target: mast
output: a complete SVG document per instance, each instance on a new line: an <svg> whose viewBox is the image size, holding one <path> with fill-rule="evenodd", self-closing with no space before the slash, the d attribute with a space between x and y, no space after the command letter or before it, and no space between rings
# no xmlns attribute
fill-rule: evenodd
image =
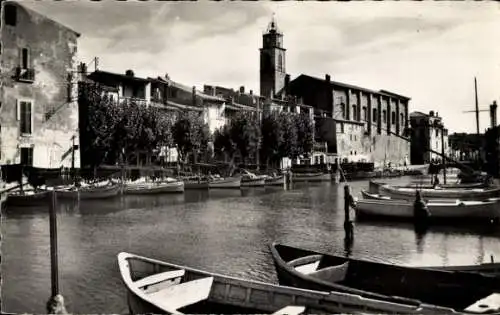
<svg viewBox="0 0 500 315"><path fill-rule="evenodd" d="M476 119L477 134L479 135L480 134L479 127L479 113L478 100L477 85L477 81L475 76L474 80L475 90L475 95Z"/></svg>

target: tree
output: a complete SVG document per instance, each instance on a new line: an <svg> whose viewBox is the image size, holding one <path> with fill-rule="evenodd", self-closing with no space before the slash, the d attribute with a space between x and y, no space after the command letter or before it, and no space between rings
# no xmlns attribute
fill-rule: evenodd
<svg viewBox="0 0 500 315"><path fill-rule="evenodd" d="M310 117L307 113L302 112L294 116L297 129L298 148L297 149L299 155L308 155L312 151L314 142L314 128L313 123Z"/></svg>
<svg viewBox="0 0 500 315"><path fill-rule="evenodd" d="M250 112L238 112L231 121L230 126L230 139L235 145L243 161L245 161L256 153L259 148L260 130L258 117L256 113Z"/></svg>
<svg viewBox="0 0 500 315"><path fill-rule="evenodd" d="M233 159L235 153L237 149L235 144L232 140L230 134L230 129L229 125L225 125L215 131L213 136L214 142L214 150L217 155L224 155L229 158Z"/></svg>
<svg viewBox="0 0 500 315"><path fill-rule="evenodd" d="M185 162L187 161L188 154L198 153L202 153L206 151L208 147L208 143L210 139L210 133L208 127L204 122L202 117L198 112L190 111L189 112L185 112L179 115L172 128L173 139L179 152L180 159Z"/></svg>
<svg viewBox="0 0 500 315"><path fill-rule="evenodd" d="M263 115L261 129L262 141L261 154L266 163L266 166L269 166L269 163L273 163L281 158L280 152L280 148L282 145L284 137L284 133L280 123L279 114L276 112L268 112Z"/></svg>
<svg viewBox="0 0 500 315"><path fill-rule="evenodd" d="M295 122L295 119L292 113L285 112L281 112L278 118L280 122L281 129L283 133L283 141L279 147L280 154L279 155L281 158L288 157L293 159L297 157L299 153L298 148L298 139L297 126Z"/></svg>

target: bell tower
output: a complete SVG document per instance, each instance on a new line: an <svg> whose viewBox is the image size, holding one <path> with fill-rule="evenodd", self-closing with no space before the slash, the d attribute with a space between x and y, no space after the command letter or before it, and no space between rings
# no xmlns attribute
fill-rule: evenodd
<svg viewBox="0 0 500 315"><path fill-rule="evenodd" d="M285 55L286 49L283 48L283 35L279 30L273 14L273 17L266 31L263 35L263 41L262 48L260 48L260 95L266 97L273 97L281 90L285 87L286 68L285 67Z"/></svg>

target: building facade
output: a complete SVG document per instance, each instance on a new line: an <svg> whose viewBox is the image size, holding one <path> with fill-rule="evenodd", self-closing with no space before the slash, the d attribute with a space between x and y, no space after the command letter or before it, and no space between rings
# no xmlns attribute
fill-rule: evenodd
<svg viewBox="0 0 500 315"><path fill-rule="evenodd" d="M411 126L411 164L427 164L434 160L440 160L442 159L440 154L436 154L435 152L441 153L444 152L447 156L451 153L448 142L448 130L444 126L443 119L439 116L437 112L431 111L427 114L420 112L412 112L410 116Z"/></svg>
<svg viewBox="0 0 500 315"><path fill-rule="evenodd" d="M373 162L377 165L389 164L402 164L408 159L410 152L409 138L405 131L409 128L408 111L410 98L387 91L376 91L331 80L330 74L323 79L305 75L301 75L291 81L290 76L286 74L285 59L285 50L283 46L283 34L279 31L274 18L263 37L263 47L260 51L261 56L260 83L262 95L273 95L282 99L291 96L298 98L303 103L313 107L316 129L316 140L327 151L322 155L327 162L332 163L336 161L347 162Z"/></svg>
<svg viewBox="0 0 500 315"><path fill-rule="evenodd" d="M76 60L78 33L58 23L15 2L5 2L2 7L1 18L0 74L1 78L0 94L1 110L0 121L1 125L0 134L0 164L21 164L43 168L80 167L80 160L78 126L78 118Z"/></svg>

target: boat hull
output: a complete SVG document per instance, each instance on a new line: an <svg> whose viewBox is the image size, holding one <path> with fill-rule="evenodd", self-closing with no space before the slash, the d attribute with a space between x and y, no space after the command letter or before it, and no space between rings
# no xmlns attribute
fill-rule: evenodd
<svg viewBox="0 0 500 315"><path fill-rule="evenodd" d="M426 268L398 266L342 257L273 243L271 247L271 253L278 276L279 284L293 286L314 290L348 292L352 294L358 294L364 297L396 302L404 300L417 304L421 301L425 303L450 307L460 311L476 303L481 299L499 290L500 284L497 277L468 272L456 272ZM298 271L293 262L309 259L307 263L317 261L316 270L320 270L343 265L348 267L342 270L343 278L333 281L326 277L317 276L318 272L308 272Z"/></svg>
<svg viewBox="0 0 500 315"><path fill-rule="evenodd" d="M152 183L130 184L126 184L124 188L124 194L131 195L144 195L155 194L176 193L180 193L184 192L184 182L180 181L179 182L165 183Z"/></svg>
<svg viewBox="0 0 500 315"><path fill-rule="evenodd" d="M279 176L268 178L265 181L265 185L270 186L282 186L284 185L284 181L285 179L283 175L282 175L280 176Z"/></svg>
<svg viewBox="0 0 500 315"><path fill-rule="evenodd" d="M223 178L225 179L215 180L209 181L209 188L212 189L240 189L241 187L241 178Z"/></svg>
<svg viewBox="0 0 500 315"><path fill-rule="evenodd" d="M490 198L500 197L500 188L492 188L490 189L423 189L419 190L421 195L424 199L449 199L472 200L486 200ZM379 186L379 194L386 195L393 199L408 200L415 200L416 192L416 188L398 188L387 185Z"/></svg>
<svg viewBox="0 0 500 315"><path fill-rule="evenodd" d="M376 313L396 313L400 314L419 313L453 313L452 309L433 306L404 303L392 303L335 292L327 292L315 291L277 285L216 274L159 261L126 253L120 253L117 258L121 276L128 292L128 303L130 314L144 314L148 313L163 314L197 314L201 313L228 314L259 314L274 313L292 305L302 307L302 313L306 314L335 313L360 313L368 309ZM209 284L207 285L192 285L196 281ZM282 312L282 314L300 314L294 313ZM183 287L179 291L176 287Z"/></svg>
<svg viewBox="0 0 500 315"><path fill-rule="evenodd" d="M21 195L17 194L8 194L5 201L6 206L11 207L33 207L46 205L48 206L47 192L43 191L32 194L25 194Z"/></svg>
<svg viewBox="0 0 500 315"><path fill-rule="evenodd" d="M314 182L331 181L332 179L331 174L327 173L311 174L301 174L293 173L292 176L292 181L295 182Z"/></svg>
<svg viewBox="0 0 500 315"><path fill-rule="evenodd" d="M184 180L184 189L205 189L209 189L209 181L207 180Z"/></svg>
<svg viewBox="0 0 500 315"><path fill-rule="evenodd" d="M106 186L102 187L82 188L76 190L57 190L56 188L57 197L63 199L69 199L90 200L105 199L117 197L121 191L121 184L114 184Z"/></svg>
<svg viewBox="0 0 500 315"><path fill-rule="evenodd" d="M261 187L265 185L266 178L257 178L255 179L242 179L241 183L241 187Z"/></svg>
<svg viewBox="0 0 500 315"><path fill-rule="evenodd" d="M498 220L500 216L500 203L493 201L464 201L454 200L446 201L447 200L434 201L430 200L427 205L431 218L442 219L467 219L469 218L491 220ZM414 207L412 202L401 200L385 200L365 199L363 200L358 200L356 204L356 214L364 216L380 216L402 218L414 218Z"/></svg>

